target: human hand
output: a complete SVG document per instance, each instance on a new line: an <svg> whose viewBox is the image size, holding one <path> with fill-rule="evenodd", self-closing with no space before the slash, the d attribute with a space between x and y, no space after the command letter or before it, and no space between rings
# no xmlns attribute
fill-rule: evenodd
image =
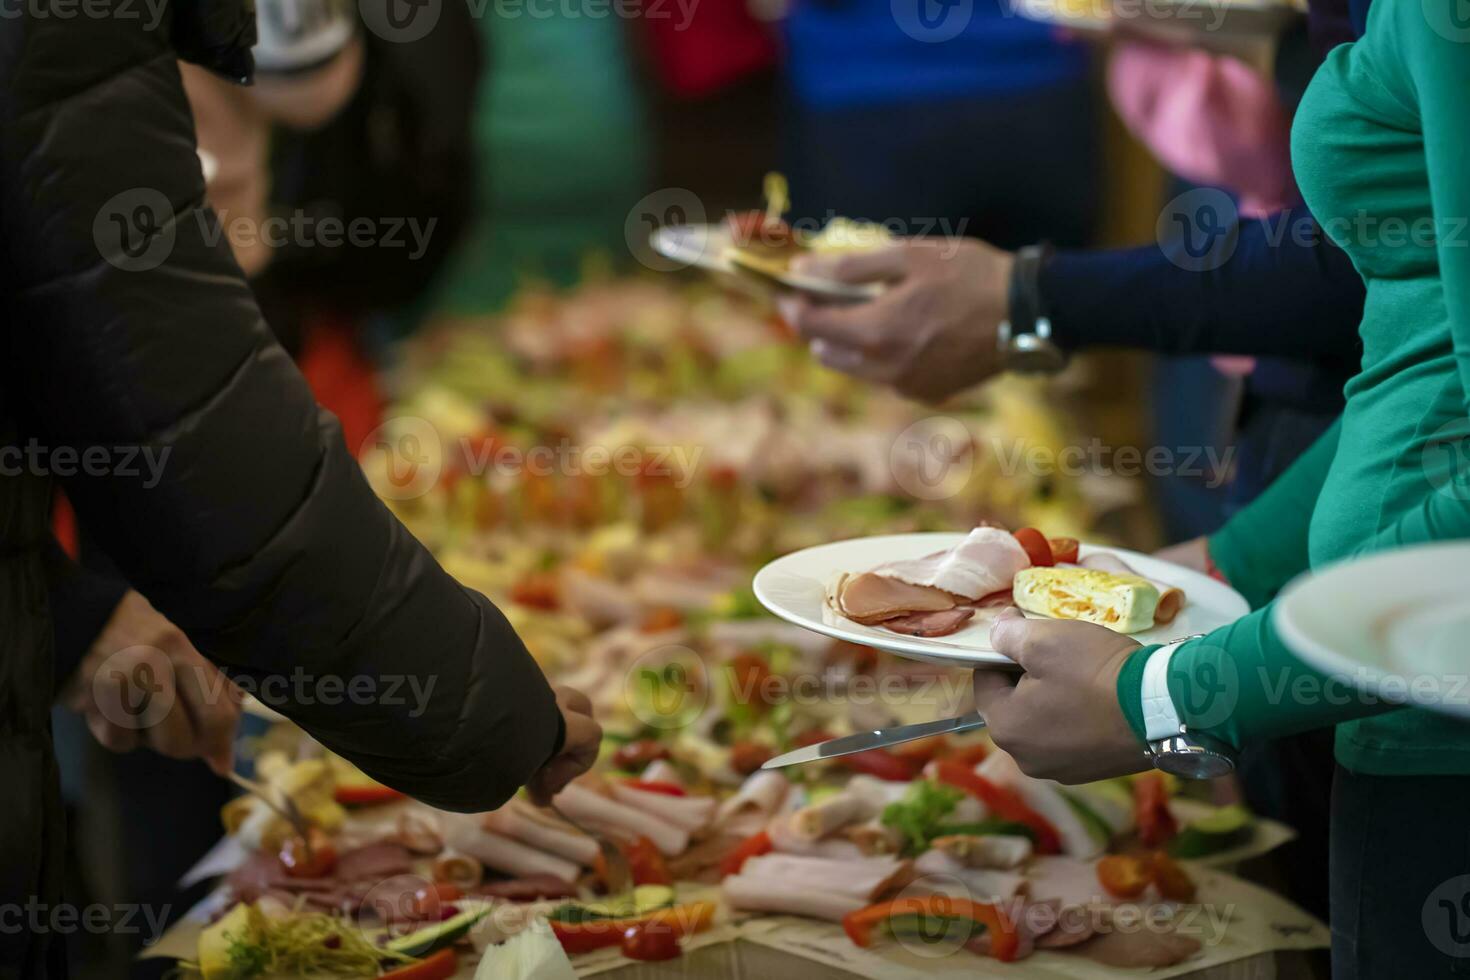
<svg viewBox="0 0 1470 980"><path fill-rule="evenodd" d="M1207 536L1202 536L1162 548L1154 553L1154 557L1179 565L1204 574L1211 574L1212 564L1209 554Z"/></svg>
<svg viewBox="0 0 1470 980"><path fill-rule="evenodd" d="M533 775L527 786L528 793L535 805L544 806L571 781L589 769L595 762L599 754L602 732L600 725L593 719L591 702L586 695L570 687L555 686L557 707L561 710L565 725L565 736L561 751Z"/></svg>
<svg viewBox="0 0 1470 980"><path fill-rule="evenodd" d="M1027 620L1014 608L1006 610L992 626L990 637L994 649L1016 661L1026 671L1017 682L1009 672L976 670L973 676L975 704L996 744L1010 754L1027 775L1074 784L1148 769L1145 748L1130 728L1117 701L1117 677L1126 658L1140 645L1129 637L1088 622L1057 620Z"/></svg>
<svg viewBox="0 0 1470 980"><path fill-rule="evenodd" d="M201 758L217 772L226 772L233 767L233 743L239 721L241 694L232 682L196 650L186 636L136 591L128 591L121 600L62 693L63 705L86 716L88 727L100 744L113 751L125 752L141 746L178 759Z"/></svg>
<svg viewBox="0 0 1470 980"><path fill-rule="evenodd" d="M989 378L1004 368L997 341L998 325L1006 316L1013 255L974 239L911 238L878 251L831 256L804 256L797 260L797 272L850 283L892 280L892 285L874 301L848 305L814 302L804 295L783 298L780 311L791 326L810 343L813 354L827 366L866 380L887 384L909 397L935 402Z"/></svg>

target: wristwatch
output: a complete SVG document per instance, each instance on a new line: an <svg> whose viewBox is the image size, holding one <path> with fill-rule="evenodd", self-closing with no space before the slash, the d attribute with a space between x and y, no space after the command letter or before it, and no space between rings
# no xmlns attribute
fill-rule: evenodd
<svg viewBox="0 0 1470 980"><path fill-rule="evenodd" d="M1172 641L1150 654L1145 665L1141 691L1146 735L1146 755L1154 767L1182 778L1207 779L1228 775L1235 769L1234 751L1226 742L1205 734L1189 731L1179 717L1168 689L1168 665L1176 649L1185 642L1205 635L1196 634Z"/></svg>
<svg viewBox="0 0 1470 980"><path fill-rule="evenodd" d="M1066 366L1068 356L1051 338L1051 322L1046 314L1039 287L1039 274L1052 249L1046 242L1021 248L1015 255L1008 295L1008 317L998 325L997 340L1003 366L1007 370L1025 374L1050 374L1058 372Z"/></svg>

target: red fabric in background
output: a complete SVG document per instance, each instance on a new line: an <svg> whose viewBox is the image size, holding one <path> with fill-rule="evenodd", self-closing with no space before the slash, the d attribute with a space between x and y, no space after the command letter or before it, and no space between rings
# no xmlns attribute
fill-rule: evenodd
<svg viewBox="0 0 1470 980"><path fill-rule="evenodd" d="M674 0L644 0L651 13L640 19L646 26L650 52L662 81L673 94L684 98L708 95L749 75L773 67L777 61L777 47L771 29L751 16L744 0L698 0L687 15Z"/></svg>
<svg viewBox="0 0 1470 980"><path fill-rule="evenodd" d="M384 402L375 371L361 349L354 324L333 316L322 316L307 324L303 346L298 359L298 365L320 404L340 419L348 449L356 456L367 438L382 421Z"/></svg>

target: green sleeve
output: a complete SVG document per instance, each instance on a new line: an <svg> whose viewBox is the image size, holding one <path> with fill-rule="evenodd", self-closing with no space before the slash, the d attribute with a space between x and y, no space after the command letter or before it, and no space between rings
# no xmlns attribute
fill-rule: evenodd
<svg viewBox="0 0 1470 980"><path fill-rule="evenodd" d="M1384 65L1385 85L1417 118L1423 138L1436 237L1436 249L1464 415L1429 437L1421 456L1427 480L1436 491L1357 550L1359 554L1439 540L1470 537L1470 224L1470 118L1466 101L1470 81L1470 30L1451 19L1455 4L1447 0L1390 3L1380 14L1379 42L1371 52L1375 64Z"/></svg>
<svg viewBox="0 0 1470 980"><path fill-rule="evenodd" d="M1230 585L1242 593L1254 610L1264 605L1291 579L1308 569L1308 532L1312 513L1336 451L1341 422L1337 422L1315 444L1253 502L1237 514L1209 539L1209 554Z"/></svg>

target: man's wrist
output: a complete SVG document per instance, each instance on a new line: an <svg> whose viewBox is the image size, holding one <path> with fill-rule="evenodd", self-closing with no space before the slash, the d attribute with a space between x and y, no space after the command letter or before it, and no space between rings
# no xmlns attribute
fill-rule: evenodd
<svg viewBox="0 0 1470 980"><path fill-rule="evenodd" d="M1132 652L1119 671L1117 682L1117 694L1122 713L1141 746L1147 744L1146 729L1142 698L1144 672L1149 658L1160 646L1155 644L1143 646Z"/></svg>

